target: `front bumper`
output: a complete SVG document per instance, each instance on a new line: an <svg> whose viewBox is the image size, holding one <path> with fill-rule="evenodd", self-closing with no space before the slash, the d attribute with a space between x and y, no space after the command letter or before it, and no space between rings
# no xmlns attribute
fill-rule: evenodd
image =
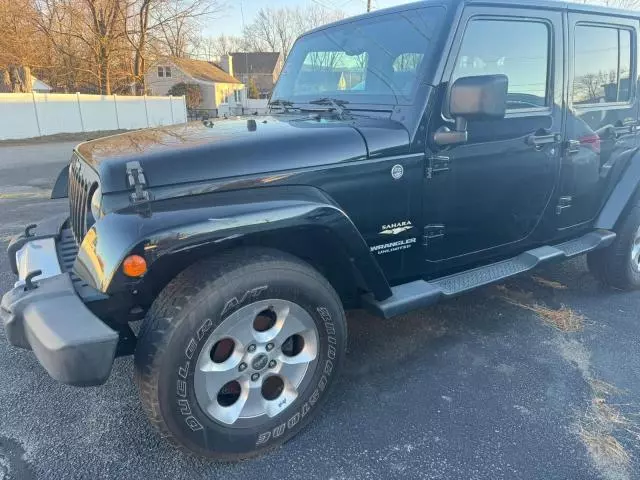
<svg viewBox="0 0 640 480"><path fill-rule="evenodd" d="M110 373L119 339L118 333L93 314L79 296L70 272L64 270L56 252L66 218L56 217L45 222L30 235L20 235L11 242L8 251L12 268L19 278L14 289L4 294L0 306L0 316L5 327L7 338L12 345L33 350L40 363L53 378L64 383L80 386L104 384ZM31 290L25 283L26 275L36 270L41 270L42 274L34 278Z"/></svg>

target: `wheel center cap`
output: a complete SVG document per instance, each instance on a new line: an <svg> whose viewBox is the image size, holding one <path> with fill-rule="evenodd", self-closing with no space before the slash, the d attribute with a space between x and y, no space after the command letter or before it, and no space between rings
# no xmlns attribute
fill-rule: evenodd
<svg viewBox="0 0 640 480"><path fill-rule="evenodd" d="M263 369L267 366L268 362L268 357L265 353L261 353L254 358L251 363L253 369L258 371Z"/></svg>

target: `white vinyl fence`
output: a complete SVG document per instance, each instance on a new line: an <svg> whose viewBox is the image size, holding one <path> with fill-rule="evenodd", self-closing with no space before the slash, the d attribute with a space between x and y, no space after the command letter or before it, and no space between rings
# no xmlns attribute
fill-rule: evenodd
<svg viewBox="0 0 640 480"><path fill-rule="evenodd" d="M185 123L187 119L185 97L134 96L28 93L23 94L7 93L0 93L0 140L29 138L60 133L88 132L102 130L133 129Z"/></svg>

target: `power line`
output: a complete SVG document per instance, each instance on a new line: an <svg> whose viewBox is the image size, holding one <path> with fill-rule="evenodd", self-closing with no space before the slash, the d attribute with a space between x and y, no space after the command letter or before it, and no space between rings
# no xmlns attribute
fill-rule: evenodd
<svg viewBox="0 0 640 480"><path fill-rule="evenodd" d="M334 6L330 6L321 2L318 0L310 0L314 3L326 9L330 10L339 11L337 10L339 9Z"/></svg>

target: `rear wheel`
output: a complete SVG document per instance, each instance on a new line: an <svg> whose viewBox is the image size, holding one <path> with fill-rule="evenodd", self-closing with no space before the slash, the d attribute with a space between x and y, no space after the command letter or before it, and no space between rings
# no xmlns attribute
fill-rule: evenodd
<svg viewBox="0 0 640 480"><path fill-rule="evenodd" d="M640 206L634 206L630 210L617 229L617 236L613 244L606 248L590 253L587 258L590 271L603 283L609 286L625 290L640 289Z"/></svg>
<svg viewBox="0 0 640 480"><path fill-rule="evenodd" d="M237 460L252 456L282 443L296 434L317 412L341 366L347 338L345 317L339 298L326 279L304 262L277 251L257 249L247 249L229 253L188 268L168 285L153 305L143 324L135 357L138 382L144 407L152 423L173 442L197 454L224 460Z"/></svg>

